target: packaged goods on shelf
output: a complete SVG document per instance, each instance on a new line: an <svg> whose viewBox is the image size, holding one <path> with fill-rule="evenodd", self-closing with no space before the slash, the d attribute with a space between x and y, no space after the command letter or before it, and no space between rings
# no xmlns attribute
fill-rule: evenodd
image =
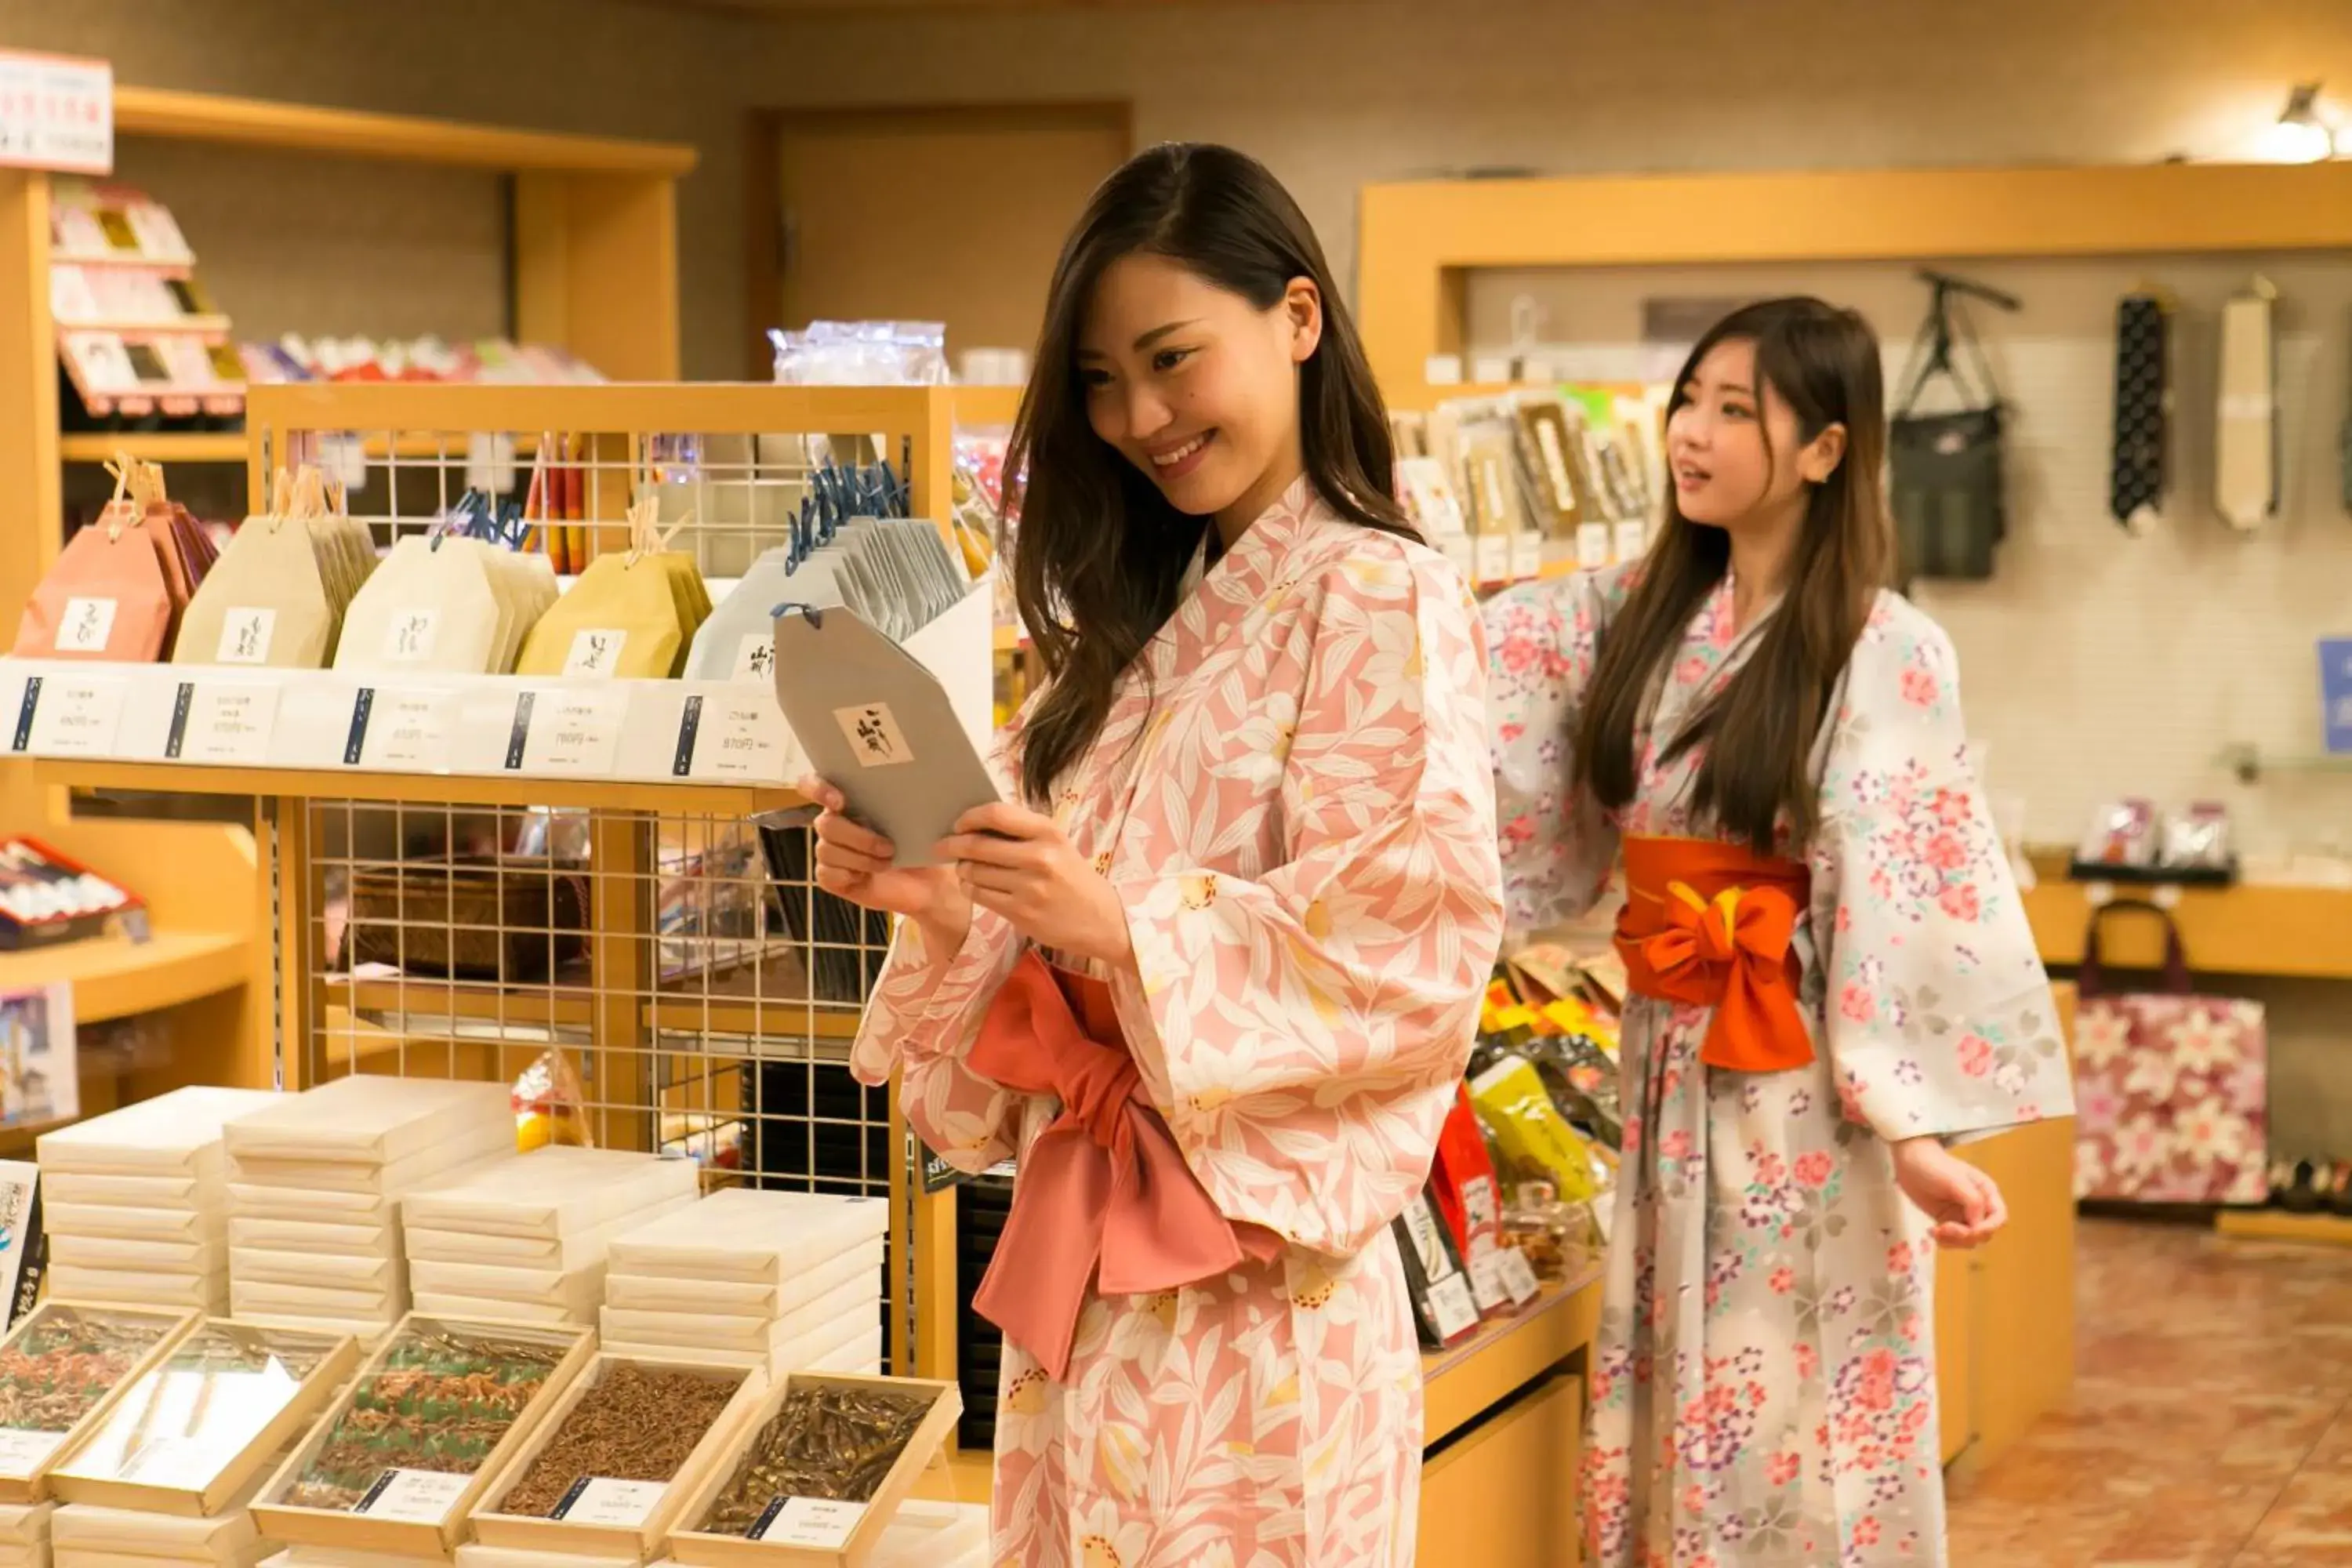
<svg viewBox="0 0 2352 1568"><path fill-rule="evenodd" d="M332 666L339 671L386 674L511 674L528 632L559 598L558 584L546 556L498 549L476 538L411 535L398 541L352 600Z"/></svg>
<svg viewBox="0 0 2352 1568"><path fill-rule="evenodd" d="M257 1522L271 1538L311 1545L443 1557L461 1531L467 1512L497 1471L527 1441L588 1359L589 1336L577 1331L539 1330L509 1323L462 1322L411 1314L380 1345L325 1418L268 1482L254 1504Z"/></svg>
<svg viewBox="0 0 2352 1568"><path fill-rule="evenodd" d="M540 1430L491 1482L473 1513L475 1533L487 1546L542 1553L576 1553L640 1562L654 1554L688 1499L713 1469L730 1461L769 1384L762 1372L685 1357L658 1359L606 1352L596 1356L550 1411Z"/></svg>
<svg viewBox="0 0 2352 1568"><path fill-rule="evenodd" d="M99 935L112 918L142 906L143 900L73 860L28 837L0 837L0 951L19 951Z"/></svg>
<svg viewBox="0 0 2352 1568"><path fill-rule="evenodd" d="M165 417L207 426L235 417L242 409L245 375L241 363L229 343L230 325L195 279L195 258L168 209L144 194L119 184L62 179L52 181L49 299L63 382L59 422L68 429Z"/></svg>
<svg viewBox="0 0 2352 1568"><path fill-rule="evenodd" d="M401 1197L513 1149L514 1119L505 1085L358 1076L336 1079L230 1122L226 1131L231 1219L273 1223L248 1230L252 1243L233 1242L229 1250L231 1298L238 1315L341 1327L370 1323L379 1332L408 1310L406 1257L396 1248L387 1254L381 1232L388 1226L397 1236ZM349 1238L322 1233L313 1237L277 1228L289 1222L362 1232Z"/></svg>
<svg viewBox="0 0 2352 1568"><path fill-rule="evenodd" d="M217 1313L228 1300L228 1244L223 1218L226 1205L226 1122L278 1100L271 1091L194 1087L180 1089L41 1136L35 1148L47 1192L46 1223L53 1257L84 1300L181 1307ZM53 1277L51 1289L61 1296L68 1293Z"/></svg>
<svg viewBox="0 0 2352 1568"><path fill-rule="evenodd" d="M891 1521L917 1475L937 1456L961 1412L961 1396L951 1384L867 1377L792 1374L763 1401L739 1458L704 1483L671 1536L671 1552L679 1562L718 1567L752 1563L778 1550L837 1552L842 1563L865 1560Z"/></svg>
<svg viewBox="0 0 2352 1568"><path fill-rule="evenodd" d="M693 1163L620 1151L555 1146L498 1160L449 1181L428 1184L405 1195L402 1207L409 1276L421 1311L593 1324L602 1298L607 1248L613 1237L693 1203L699 1177Z"/></svg>
<svg viewBox="0 0 2352 1568"><path fill-rule="evenodd" d="M693 554L667 548L667 537L655 523L660 502L653 486L647 486L627 510L630 541L627 550L604 552L588 562L575 583L539 616L523 639L515 668L522 675L601 679L669 679L682 674L693 639L712 613L712 600Z"/></svg>
<svg viewBox="0 0 2352 1568"><path fill-rule="evenodd" d="M787 1371L822 1363L827 1369L865 1371L880 1361L881 1268L888 1210L883 1200L735 1188L716 1192L695 1205L615 1237L611 1246L601 1322L605 1347L660 1355L705 1349L729 1363Z"/></svg>
<svg viewBox="0 0 2352 1568"><path fill-rule="evenodd" d="M324 483L317 470L306 466L291 476L280 469L267 510L246 518L191 600L172 655L174 664L307 668L324 668L332 659L350 605L378 563L367 528L327 504Z"/></svg>
<svg viewBox="0 0 2352 1568"><path fill-rule="evenodd" d="M116 465L117 490L96 521L76 532L47 569L22 613L13 652L18 658L140 663L156 663L171 650L186 607L215 558L210 539L184 507L170 500L156 465L126 459Z"/></svg>
<svg viewBox="0 0 2352 1568"><path fill-rule="evenodd" d="M109 1517L122 1510L131 1522L167 1514L210 1520L252 1489L274 1458L327 1400L358 1359L357 1345L346 1336L265 1329L216 1319L199 1325L131 1382L119 1400L58 1459L50 1479L58 1496ZM143 1552L142 1548L84 1539L85 1550ZM173 1551L166 1555L201 1557L203 1552ZM77 1523L101 1523L84 1515Z"/></svg>
<svg viewBox="0 0 2352 1568"><path fill-rule="evenodd" d="M25 1503L43 1500L49 1468L100 1415L117 1394L194 1321L188 1314L110 1306L81 1305L53 1298L39 1305L0 1342L0 1501Z"/></svg>

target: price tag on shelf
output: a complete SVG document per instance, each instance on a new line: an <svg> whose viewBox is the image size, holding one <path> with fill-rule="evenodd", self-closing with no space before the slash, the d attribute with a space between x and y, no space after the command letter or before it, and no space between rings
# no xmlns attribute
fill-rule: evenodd
<svg viewBox="0 0 2352 1568"><path fill-rule="evenodd" d="M641 1526L659 1505L668 1488L667 1482L583 1477L577 1479L551 1512L550 1518L577 1524L630 1527Z"/></svg>
<svg viewBox="0 0 2352 1568"><path fill-rule="evenodd" d="M53 674L27 681L26 706L30 710L28 728L19 717L27 742L16 748L47 755L103 757L110 754L115 743L125 692L125 683L118 677Z"/></svg>
<svg viewBox="0 0 2352 1568"><path fill-rule="evenodd" d="M1539 575L1542 564L1542 535L1530 531L1521 531L1511 535L1511 576L1516 580L1530 579Z"/></svg>
<svg viewBox="0 0 2352 1568"><path fill-rule="evenodd" d="M440 1524L460 1500L473 1478L467 1474L394 1468L383 1470L352 1511L373 1518L408 1522Z"/></svg>
<svg viewBox="0 0 2352 1568"><path fill-rule="evenodd" d="M1431 1286L1428 1294L1433 1317L1441 1340L1450 1344L1458 1335L1475 1329L1479 1320L1479 1311L1467 1279L1458 1273Z"/></svg>
<svg viewBox="0 0 2352 1568"><path fill-rule="evenodd" d="M750 1539L771 1543L837 1551L845 1548L854 1530L866 1512L866 1504L817 1499L778 1497L771 1501L750 1532Z"/></svg>
<svg viewBox="0 0 2352 1568"><path fill-rule="evenodd" d="M678 742L672 765L673 776L781 783L784 777L786 728L772 692L747 686L739 693L708 696L698 693L688 696L681 717Z"/></svg>
<svg viewBox="0 0 2352 1568"><path fill-rule="evenodd" d="M1540 1282L1524 1254L1516 1247L1497 1247L1493 1255L1499 1260L1500 1281L1513 1305L1523 1306L1540 1294Z"/></svg>
<svg viewBox="0 0 2352 1568"><path fill-rule="evenodd" d="M1512 562L1512 538L1508 535L1489 533L1477 535L1475 540L1475 578L1479 584L1499 584L1510 580Z"/></svg>
<svg viewBox="0 0 2352 1568"><path fill-rule="evenodd" d="M1610 525L1601 522L1587 522L1578 525L1575 537L1577 566L1582 570L1595 570L1611 565L1612 531Z"/></svg>
<svg viewBox="0 0 2352 1568"><path fill-rule="evenodd" d="M431 688L376 689L364 751L367 764L388 771L446 772L449 765L458 694L447 689Z"/></svg>
<svg viewBox="0 0 2352 1568"><path fill-rule="evenodd" d="M1469 1277L1473 1299L1481 1316L1496 1311L1508 1302L1509 1296L1501 1280L1501 1266L1496 1248L1491 1247L1474 1257L1470 1263Z"/></svg>
<svg viewBox="0 0 2352 1568"><path fill-rule="evenodd" d="M202 679L179 682L164 753L167 759L226 765L267 765L281 689L269 683Z"/></svg>
<svg viewBox="0 0 2352 1568"><path fill-rule="evenodd" d="M625 691L609 688L550 688L522 693L518 699L506 761L507 769L534 774L570 777L610 777L614 768L627 699Z"/></svg>
<svg viewBox="0 0 2352 1568"><path fill-rule="evenodd" d="M0 53L0 164L100 176L112 173L113 132L112 68L108 61L8 51Z"/></svg>
<svg viewBox="0 0 2352 1568"><path fill-rule="evenodd" d="M29 1476L55 1453L68 1434L24 1428L0 1428L0 1475Z"/></svg>
<svg viewBox="0 0 2352 1568"><path fill-rule="evenodd" d="M1647 523L1637 519L1619 522L1614 525L1614 560L1621 563L1639 560L1645 553L1648 542Z"/></svg>

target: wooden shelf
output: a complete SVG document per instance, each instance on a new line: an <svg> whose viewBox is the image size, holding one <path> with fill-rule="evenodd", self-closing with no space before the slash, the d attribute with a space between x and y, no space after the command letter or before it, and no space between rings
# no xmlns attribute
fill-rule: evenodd
<svg viewBox="0 0 2352 1568"><path fill-rule="evenodd" d="M1024 388L1018 385L957 385L951 389L956 424L965 426L1011 426L1014 422Z"/></svg>
<svg viewBox="0 0 2352 1568"><path fill-rule="evenodd" d="M268 147L368 159L522 171L627 174L679 177L693 170L698 157L693 147L464 124L428 118L369 113L118 84L113 90L116 134Z"/></svg>
<svg viewBox="0 0 2352 1568"><path fill-rule="evenodd" d="M361 800L394 804L551 806L741 817L798 807L808 804L790 787L700 783L677 784L331 770L264 769L189 764L44 760L26 763L41 784L79 789Z"/></svg>
<svg viewBox="0 0 2352 1568"><path fill-rule="evenodd" d="M74 1009L77 1022L100 1022L160 1010L226 991L245 983L249 956L247 939L229 934L158 931L143 944L116 934L30 951L0 953L0 992L67 980L74 985Z"/></svg>
<svg viewBox="0 0 2352 1568"><path fill-rule="evenodd" d="M2302 1215L2267 1209L2262 1210L2224 1210L2215 1217L2218 1233L2237 1238L2273 1240L2352 1247L2352 1218L2326 1214Z"/></svg>
<svg viewBox="0 0 2352 1568"><path fill-rule="evenodd" d="M245 464L247 455L247 438L237 432L156 432L152 433L77 433L60 437L59 454L66 462L101 464L111 460L119 454L127 453L134 458L159 463Z"/></svg>
<svg viewBox="0 0 2352 1568"><path fill-rule="evenodd" d="M2244 883L2221 889L2183 888L2173 911L2192 969L2200 973L2352 980L2352 889ZM2046 963L2071 965L2081 963L2091 908L2086 885L2065 879L2062 869L2036 863L2044 879L2023 900L2039 950ZM2103 961L2109 968L2144 970L2161 967L2161 929L2153 919L2116 917L2106 931ZM2114 883L2117 898L2145 896L2154 890Z"/></svg>
<svg viewBox="0 0 2352 1568"><path fill-rule="evenodd" d="M1598 1328L1602 1287L1598 1263L1587 1276L1570 1283L1547 1287L1542 1295L1517 1316L1491 1321L1463 1344L1424 1356L1425 1415L1424 1443L1432 1447L1592 1342Z"/></svg>

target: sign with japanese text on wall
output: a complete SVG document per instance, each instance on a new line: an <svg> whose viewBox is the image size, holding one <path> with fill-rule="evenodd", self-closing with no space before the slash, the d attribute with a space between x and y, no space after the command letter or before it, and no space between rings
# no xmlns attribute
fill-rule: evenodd
<svg viewBox="0 0 2352 1568"><path fill-rule="evenodd" d="M0 165L96 175L111 173L113 144L112 75L110 62L9 51L0 51Z"/></svg>

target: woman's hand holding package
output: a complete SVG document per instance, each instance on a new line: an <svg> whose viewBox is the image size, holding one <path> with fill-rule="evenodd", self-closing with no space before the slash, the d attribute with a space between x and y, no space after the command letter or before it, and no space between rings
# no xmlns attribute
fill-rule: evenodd
<svg viewBox="0 0 2352 1568"><path fill-rule="evenodd" d="M960 949L970 926L971 905L952 865L897 869L891 863L895 849L889 840L844 816L846 801L839 790L813 777L801 782L800 791L823 809L814 826L817 886L862 907L907 917L922 929L929 952L943 960Z"/></svg>
<svg viewBox="0 0 2352 1568"><path fill-rule="evenodd" d="M1051 818L1018 805L1001 802L974 809L959 819L955 835L940 842L937 854L955 863L956 874L971 904L1000 914L1033 943L1117 965L1131 960L1132 945L1124 906L1108 880L1078 854Z"/></svg>

